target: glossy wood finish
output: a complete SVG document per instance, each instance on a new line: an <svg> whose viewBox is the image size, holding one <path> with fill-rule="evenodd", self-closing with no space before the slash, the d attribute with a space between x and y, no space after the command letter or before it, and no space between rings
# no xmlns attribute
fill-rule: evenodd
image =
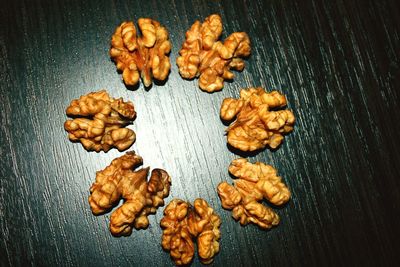
<svg viewBox="0 0 400 267"><path fill-rule="evenodd" d="M108 230L109 215L93 217L87 201L90 185L94 180L96 171L105 168L120 152L113 150L108 153L88 153L81 145L69 142L62 125L66 119L65 110L70 101L88 92L106 88L111 95L134 101L138 115L132 127L137 132L137 140L132 148L143 157L145 166L165 168L172 175L173 183L169 200L176 197L192 201L199 196L206 199L223 218L221 250L215 260L215 266L266 266L378 264L393 265L399 253L397 224L400 213L400 149L399 99L400 77L400 10L398 1L302 1L298 0L232 1L32 1L9 1L0 8L0 110L1 167L0 176L0 266L168 266L174 264L160 246L162 209L149 219L151 224L147 230L136 231L128 238L114 238ZM250 157L251 161L263 161L276 167L292 191L293 197L286 206L277 210L281 218L281 224L270 231L263 231L254 226L242 227L231 218L230 212L222 209L216 191L217 183L232 180L226 171L230 161L238 156L226 147L225 128L219 117L219 107L225 97L238 96L240 87L261 86L270 89L278 89L287 95L289 106L297 117L295 130L276 151L265 150ZM196 81L185 81L179 76L175 61L186 31L197 18L201 20L212 13L221 13L224 24L223 38L234 31L246 31L252 40L253 51L245 69L220 92L209 94L200 91ZM152 17L168 27L173 45L171 74L165 85L155 85L149 90L127 90L108 55L110 38L116 26L124 20L136 20L141 17ZM192 266L201 265L196 257Z"/></svg>

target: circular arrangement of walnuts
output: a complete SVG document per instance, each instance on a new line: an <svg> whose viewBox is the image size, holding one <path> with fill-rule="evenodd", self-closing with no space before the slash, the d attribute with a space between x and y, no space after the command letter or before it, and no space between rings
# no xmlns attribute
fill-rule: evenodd
<svg viewBox="0 0 400 267"><path fill-rule="evenodd" d="M112 213L110 220L110 231L114 236L131 235L133 228L140 229L148 227L149 223L147 216L156 212L157 208L164 205L164 199L170 194L171 178L163 169L153 169L148 180L149 168L144 168L134 171L144 160L133 151L130 151L112 161L108 167L96 173L96 180L90 188L89 204L94 215L107 213L123 198L123 204ZM196 21L186 33L186 37L176 61L181 77L187 79L199 78L199 86L201 90L211 93L222 89L226 79L233 79L234 75L230 70L243 70L245 65L243 59L249 56L251 52L250 40L246 32L234 32L222 42L218 41L223 29L220 15L214 14L206 18L204 22ZM291 110L283 109L287 103L286 97L277 91L267 92L262 88L249 88L240 90L240 98L225 98L221 106L220 116L223 121L232 122L226 131L228 144L233 147L242 151L257 151L268 146L275 149L282 143L284 136L293 130L295 118ZM110 97L105 90L84 95L72 101L65 111L72 118L63 123L69 139L74 142L80 142L87 151L107 151L114 147L121 151L128 149L136 141L136 135L132 130L124 127L132 123L136 116L133 103ZM235 178L233 186L224 181L218 185L217 190L223 209L232 210L232 217L243 225L253 223L264 229L268 229L279 224L279 216L270 208L259 203L265 199L277 206L285 204L290 198L291 194L274 167L260 162L252 163L243 158L232 160L229 171ZM153 78L162 82L168 77L171 66L168 55L171 50L168 31L158 22L149 18L140 18L137 23L142 35L139 35L133 22L124 22L116 28L111 40L110 57L115 63L118 71L122 71L122 79L126 85L137 85L141 77L145 87L151 86ZM219 244L221 219L204 199L199 198L194 201L193 205L180 199L173 199L164 210L164 216L160 222L163 232L161 244L177 265L188 265L193 259L195 249L194 238L197 242L198 254L202 263L210 264L220 248Z"/></svg>

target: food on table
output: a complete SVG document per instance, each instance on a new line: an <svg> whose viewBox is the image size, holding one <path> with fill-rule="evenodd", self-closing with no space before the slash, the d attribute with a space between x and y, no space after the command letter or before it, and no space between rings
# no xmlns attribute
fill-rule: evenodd
<svg viewBox="0 0 400 267"><path fill-rule="evenodd" d="M127 149L134 143L136 136L133 130L124 127L133 122L136 113L132 102L124 102L122 98L115 99L109 96L105 90L90 93L72 101L66 110L66 114L74 119L67 120L64 124L65 130L69 133L68 136L71 141L80 141L86 150L98 152L102 150L106 152L114 147L121 151Z"/></svg>
<svg viewBox="0 0 400 267"><path fill-rule="evenodd" d="M227 37L224 42L218 41L222 32L222 18L217 14L213 14L206 18L204 22L196 21L186 33L186 39L179 53L180 55L177 59L177 63L181 76L186 79L191 79L199 76L199 87L203 90L209 92L220 91L223 87L225 79L233 79L234 75L230 70L232 69L240 71L244 70L245 64L242 58L250 56L251 50L249 36L244 32L236 32Z"/></svg>
<svg viewBox="0 0 400 267"><path fill-rule="evenodd" d="M164 215L160 224L163 229L162 242L162 246L165 250L169 251L172 258L177 265L185 265L191 262L193 258L195 248L193 239L196 238L199 257L202 263L209 264L213 261L214 256L219 252L220 226L221 222L220 218L208 204L205 200L199 198L194 201L193 206L183 200L177 199L172 200L167 206L164 211Z"/></svg>
<svg viewBox="0 0 400 267"><path fill-rule="evenodd" d="M237 118L227 129L227 141L233 147L243 151L252 151L264 148L267 145L273 149L279 146L285 138L282 136L292 131L295 120L294 114L289 110L276 110L287 105L286 97L278 92L274 91L267 93L262 87L257 88L241 89L239 99L231 98L224 99L220 110L220 117L227 122Z"/></svg>
<svg viewBox="0 0 400 267"><path fill-rule="evenodd" d="M279 216L270 208L259 203L264 198L273 204L279 206L285 204L290 198L291 194L286 185L282 182L281 177L277 176L277 171L272 166L259 162L252 164L242 157L233 161L229 167L229 172L237 178L234 182L233 186L226 182L219 183L217 190L224 209L232 210L232 215L235 220L239 220L242 225L246 225L252 223L259 225L261 228L268 229L279 224Z"/></svg>
<svg viewBox="0 0 400 267"><path fill-rule="evenodd" d="M124 199L124 203L111 214L110 225L110 230L113 235L131 235L133 227L139 229L146 228L149 224L147 216L156 212L157 208L164 205L164 198L168 196L170 189L171 179L167 172L161 169L154 169L151 173L150 178L147 182L149 172L149 168L145 168L135 171L133 170L143 163L143 159L133 151L131 151L120 157L113 160L110 165L103 170L96 173L96 181L92 185L90 189L89 203L93 214L97 215L109 212L113 207L119 203L120 199Z"/></svg>
<svg viewBox="0 0 400 267"><path fill-rule="evenodd" d="M138 25L142 35L139 35L133 22L128 21L124 22L116 28L111 41L110 56L115 63L118 70L122 72L123 79L126 85L135 86L141 78L145 86L149 87L152 83L153 78L163 82L166 79L169 73L171 65L168 55L171 49L171 44L169 40L169 35L167 29L158 22L149 18L139 18Z"/></svg>

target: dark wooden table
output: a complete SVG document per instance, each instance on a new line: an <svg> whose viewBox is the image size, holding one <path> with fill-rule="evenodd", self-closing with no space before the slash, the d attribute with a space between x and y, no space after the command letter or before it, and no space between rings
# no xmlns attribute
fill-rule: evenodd
<svg viewBox="0 0 400 267"><path fill-rule="evenodd" d="M162 208L151 218L148 230L135 231L130 237L114 238L108 230L109 215L93 217L87 201L90 186L97 170L101 170L122 153L115 150L105 153L86 152L81 145L69 142L62 125L66 119L65 109L71 100L89 92L105 88L115 97L121 96L134 102L138 115L132 127L137 132L137 140L132 148L143 157L145 166L165 168L172 175L173 183L169 200L175 197L193 201L197 196L206 199L222 217L221 252L216 256L214 264L228 266L362 265L395 265L399 252L398 224L400 216L400 118L399 114L400 64L400 10L398 1L301 1L285 0L245 1L34 1L4 1L0 10L1 27L0 52L0 137L1 141L0 196L0 266L168 266L174 264L160 246ZM295 130L276 151L265 150L249 157L251 161L262 161L275 166L291 189L293 197L287 205L277 211L282 219L280 225L268 232L251 225L243 228L231 218L231 213L221 208L216 189L218 182L232 180L226 171L230 161L238 156L228 150L224 133L225 128L219 117L219 107L225 97L238 96L240 87L260 86L283 91L297 119ZM251 38L253 51L245 69L220 92L209 94L200 91L196 81L184 81L178 73L175 61L186 31L196 19L202 20L211 13L220 13L224 23L223 38L235 31L246 31ZM166 85L154 85L148 92L141 86L135 91L127 90L108 55L110 38L116 26L125 20L136 20L141 17L152 17L168 27L173 47L171 54L172 70ZM196 255L193 266L201 265Z"/></svg>

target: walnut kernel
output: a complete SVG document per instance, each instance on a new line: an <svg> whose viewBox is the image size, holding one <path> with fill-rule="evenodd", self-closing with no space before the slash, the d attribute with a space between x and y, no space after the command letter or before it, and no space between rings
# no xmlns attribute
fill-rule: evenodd
<svg viewBox="0 0 400 267"><path fill-rule="evenodd" d="M242 71L245 65L242 58L250 56L251 50L249 36L244 32L236 32L227 37L223 43L218 40L222 32L222 18L217 14L213 14L206 18L203 23L196 21L186 33L186 39L179 53L180 55L177 59L177 63L181 76L186 79L191 79L199 76L199 86L203 91L211 92L222 90L225 79L233 79L234 75L230 70L232 69Z"/></svg>
<svg viewBox="0 0 400 267"><path fill-rule="evenodd" d="M134 120L136 113L132 102L124 102L121 98L117 99L111 98L105 90L90 93L72 101L66 110L68 116L74 117L74 119L68 120L64 124L64 128L69 134L68 136L71 141L80 141L87 151L93 150L97 152L102 150L106 152L114 147L121 151L127 149L134 143L136 136L132 130L124 127L129 124Z"/></svg>
<svg viewBox="0 0 400 267"><path fill-rule="evenodd" d="M194 253L194 243L193 239L197 238L198 253L202 264L210 264L213 260L214 256L219 252L220 226L221 222L220 218L208 204L205 200L199 198L195 200L193 206L183 200L177 199L172 200L167 206L164 211L164 215L160 224L163 229L162 246L165 250L169 251L172 258L177 265L184 265L188 264L192 261Z"/></svg>
<svg viewBox="0 0 400 267"><path fill-rule="evenodd" d="M277 108L282 108L287 104L285 96L276 91L268 93L262 88L260 88L241 89L239 99L229 98L224 99L220 111L220 115L223 120L229 121L235 118L237 119L227 128L227 141L232 146L243 151L252 151L264 148L267 145L272 148L278 147L283 142L283 135L292 131L295 120L293 113L289 110L274 110Z"/></svg>
<svg viewBox="0 0 400 267"><path fill-rule="evenodd" d="M96 173L96 182L91 186L90 190L89 203L93 214L98 215L107 212L116 206L122 197L124 199L124 203L112 213L110 221L110 230L113 235L130 235L133 227L137 229L147 228L149 222L147 216L150 214L155 213L158 207L164 205L164 198L168 196L170 188L171 179L167 172L161 169L154 169L151 173L149 182L147 179L149 168L141 169L137 171L132 171L143 162L142 158L131 151L120 157L113 160L111 164L103 170Z"/></svg>
<svg viewBox="0 0 400 267"><path fill-rule="evenodd" d="M291 193L285 184L281 181L281 177L277 176L277 172L272 166L259 162L252 164L243 158L233 160L229 168L229 172L237 178L234 182L233 186L225 182L220 183L217 189L223 208L232 210L232 215L235 220L239 220L243 226L251 222L258 225L262 228L267 229L271 228L279 223L279 216L271 209L258 202L265 198L275 205L283 205L290 199Z"/></svg>
<svg viewBox="0 0 400 267"><path fill-rule="evenodd" d="M117 66L117 70L122 71L122 76L126 85L136 85L141 77L145 86L148 87L152 84L153 77L158 80L162 81L166 79L169 73L171 65L168 55L171 49L171 45L168 32L165 27L161 26L159 22L148 18L140 18L138 21L139 30L143 33L141 37L139 37L133 22L124 22L117 27L112 37L111 44L110 55Z"/></svg>

